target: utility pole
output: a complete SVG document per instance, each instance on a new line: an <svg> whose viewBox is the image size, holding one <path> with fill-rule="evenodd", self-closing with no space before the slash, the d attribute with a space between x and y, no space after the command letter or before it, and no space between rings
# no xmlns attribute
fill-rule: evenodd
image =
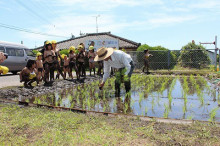
<svg viewBox="0 0 220 146"><path fill-rule="evenodd" d="M210 45L214 44L215 46L215 69L217 72L217 50L218 52L217 43L217 36L215 36L215 41L213 42L207 42L201 43L200 41L200 45L203 44L210 44ZM219 60L219 68L220 66L220 58ZM220 49L219 51L219 56L220 54Z"/></svg>
<svg viewBox="0 0 220 146"><path fill-rule="evenodd" d="M92 16L96 18L96 33L98 33L98 24L97 20L98 22L98 17L100 17L100 15L96 15L98 16Z"/></svg>

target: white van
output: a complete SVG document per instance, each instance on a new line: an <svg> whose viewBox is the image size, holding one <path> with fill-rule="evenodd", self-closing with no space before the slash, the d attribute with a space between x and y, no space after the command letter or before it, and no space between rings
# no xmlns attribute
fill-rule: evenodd
<svg viewBox="0 0 220 146"><path fill-rule="evenodd" d="M32 50L23 45L19 44L12 43L0 41L0 52L3 52L8 54L8 59L7 59L0 65L6 66L10 69L8 70L14 74L18 74L16 73L20 71L26 66L27 61L30 59L35 59L35 55L32 51Z"/></svg>

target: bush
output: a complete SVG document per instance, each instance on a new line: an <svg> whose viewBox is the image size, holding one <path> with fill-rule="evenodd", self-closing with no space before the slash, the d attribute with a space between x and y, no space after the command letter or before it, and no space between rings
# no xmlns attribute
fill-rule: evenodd
<svg viewBox="0 0 220 146"><path fill-rule="evenodd" d="M196 45L195 43L188 43L188 44L182 47L180 55L178 59L180 66L184 67L195 68L200 69L208 67L210 65L211 61L209 57L207 52L204 47L200 45Z"/></svg>
<svg viewBox="0 0 220 146"><path fill-rule="evenodd" d="M176 64L177 58L175 54L176 53L171 52L167 49L161 46L151 47L149 45L145 44L143 45L142 45L136 50L138 51L137 56L138 62L143 62L144 60L144 50L147 49L149 50L149 53L153 55L153 56L149 58L150 66L150 68L155 70L156 69L173 69ZM169 53L170 64L168 67L168 55Z"/></svg>

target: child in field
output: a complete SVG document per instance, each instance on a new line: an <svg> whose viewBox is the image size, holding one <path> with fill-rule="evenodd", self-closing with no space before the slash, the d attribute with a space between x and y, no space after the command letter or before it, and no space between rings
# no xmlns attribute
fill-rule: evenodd
<svg viewBox="0 0 220 146"><path fill-rule="evenodd" d="M70 73L72 77L72 69L74 69L76 73L77 79L79 79L79 74L78 69L76 64L76 60L75 47L73 46L72 45L69 49L69 63Z"/></svg>
<svg viewBox="0 0 220 146"><path fill-rule="evenodd" d="M36 72L38 71L35 69L36 65L36 61L34 60L28 60L26 67L20 72L20 82L24 82L24 87L28 88L29 87L33 87L32 84L33 82L37 81Z"/></svg>
<svg viewBox="0 0 220 146"><path fill-rule="evenodd" d="M64 67L63 65L64 72L64 76L66 79L66 73L68 73L69 74L69 78L70 76L73 80L72 74L70 74L69 62L69 60L67 56L68 55L64 55Z"/></svg>
<svg viewBox="0 0 220 146"><path fill-rule="evenodd" d="M44 52L44 56L43 54L44 58L45 72L45 78L44 76L45 84L47 84L49 83L49 76L50 72L54 67L54 63L53 56L55 56L55 54L53 50L52 49L52 45L50 41L47 41L46 44L46 48L45 46L46 50Z"/></svg>
<svg viewBox="0 0 220 146"><path fill-rule="evenodd" d="M149 50L147 49L145 50L144 51L145 55L144 53L144 64L143 71L144 73L144 69L147 68L147 74L151 73L149 71L149 57L154 56L151 54L149 54Z"/></svg>
<svg viewBox="0 0 220 146"><path fill-rule="evenodd" d="M95 64L94 59L96 55L94 51L94 47L92 46L90 46L89 49L88 57L89 59L89 65L90 75L91 77L91 72L93 68L94 74L95 76Z"/></svg>
<svg viewBox="0 0 220 146"><path fill-rule="evenodd" d="M42 53L38 52L40 53L37 53L36 67L37 71L37 75L38 85L40 80L41 81L42 81L44 77L44 72L42 58Z"/></svg>
<svg viewBox="0 0 220 146"><path fill-rule="evenodd" d="M77 57L78 67L79 75L82 76L86 77L85 66L85 57L86 55L84 51L84 47L81 45L79 45L78 48L79 54L78 52Z"/></svg>

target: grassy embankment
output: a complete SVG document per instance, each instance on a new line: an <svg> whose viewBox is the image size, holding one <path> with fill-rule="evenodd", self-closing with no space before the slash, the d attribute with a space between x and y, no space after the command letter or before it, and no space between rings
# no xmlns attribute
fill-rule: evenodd
<svg viewBox="0 0 220 146"><path fill-rule="evenodd" d="M111 118L104 116L94 116L70 112L58 111L40 108L20 108L17 106L13 106L0 104L0 145L43 145L86 145L90 144L95 145L143 145L171 145L175 144L182 145L220 145L220 128L213 124L207 125L197 123L190 126L188 125L181 125L157 123L155 121L149 122L142 121L138 119L116 118Z"/></svg>

